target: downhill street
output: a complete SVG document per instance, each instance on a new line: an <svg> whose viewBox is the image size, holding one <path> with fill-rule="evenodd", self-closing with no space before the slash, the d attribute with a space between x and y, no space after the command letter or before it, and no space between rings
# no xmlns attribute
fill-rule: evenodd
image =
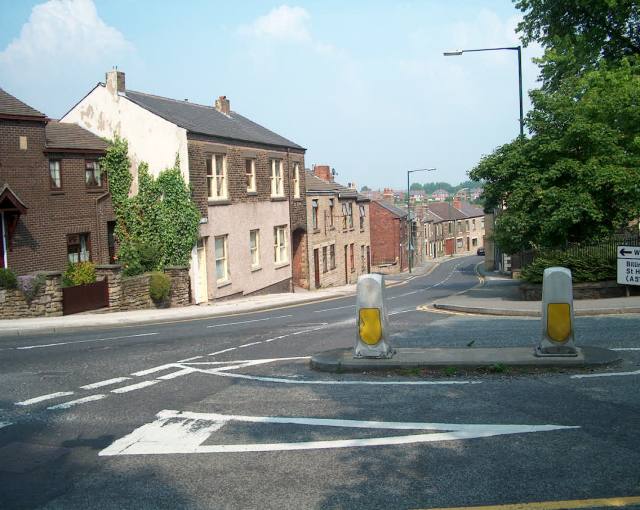
<svg viewBox="0 0 640 510"><path fill-rule="evenodd" d="M328 374L310 370L307 357L316 352L354 344L354 296L321 302L232 316L66 333L1 338L0 352L0 507L12 508L427 508L637 496L640 492L640 346L637 335L640 315L586 317L577 319L577 343L621 349L625 362L597 373L558 371L551 373L464 373ZM407 279L386 291L395 346L500 346L535 345L540 327L539 319L457 315L420 311L416 307L477 285L474 269L481 257L449 259L428 275Z"/></svg>

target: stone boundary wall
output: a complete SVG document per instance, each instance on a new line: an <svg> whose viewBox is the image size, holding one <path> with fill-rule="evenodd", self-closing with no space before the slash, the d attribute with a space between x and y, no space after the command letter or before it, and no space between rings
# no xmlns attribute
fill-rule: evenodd
<svg viewBox="0 0 640 510"><path fill-rule="evenodd" d="M627 290L626 286L620 285L613 281L606 281L602 282L573 283L573 296L574 300L589 299L599 299L606 298L623 297L627 295ZM521 299L525 301L540 301L542 298L542 284L536 284L522 283L519 288ZM640 295L640 289L629 286L630 295Z"/></svg>
<svg viewBox="0 0 640 510"><path fill-rule="evenodd" d="M63 312L62 307L62 272L47 272L43 273L45 280L31 302L28 303L23 293L20 289L0 289L0 319L61 316Z"/></svg>
<svg viewBox="0 0 640 510"><path fill-rule="evenodd" d="M109 307L101 310L103 313L151 308L180 307L190 304L190 283L188 267L167 267L165 272L171 280L171 290L168 300L162 303L155 303L149 296L149 274L129 278L123 276L119 265L96 265L96 271L97 281L107 278L109 290ZM23 293L20 289L0 289L0 319L8 319L59 316L63 315L62 280L62 272L44 272L45 281L31 302L28 304Z"/></svg>

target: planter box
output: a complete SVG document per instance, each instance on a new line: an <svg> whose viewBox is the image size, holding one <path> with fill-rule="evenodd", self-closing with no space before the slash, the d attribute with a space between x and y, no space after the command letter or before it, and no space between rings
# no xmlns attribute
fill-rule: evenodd
<svg viewBox="0 0 640 510"><path fill-rule="evenodd" d="M573 283L573 296L574 300L589 299L597 299L618 297L622 297L626 296L627 290L626 286L620 285L613 281L606 281L602 282ZM536 284L522 283L519 288L521 299L525 301L540 301L542 298L542 284ZM631 295L640 295L640 289L631 287Z"/></svg>

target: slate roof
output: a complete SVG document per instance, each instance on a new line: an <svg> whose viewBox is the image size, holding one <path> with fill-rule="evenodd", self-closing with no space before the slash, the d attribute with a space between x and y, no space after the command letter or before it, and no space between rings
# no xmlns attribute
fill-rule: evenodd
<svg viewBox="0 0 640 510"><path fill-rule="evenodd" d="M396 216L402 218L407 216L407 211L406 211L395 206L383 200L374 200L375 203L389 211Z"/></svg>
<svg viewBox="0 0 640 510"><path fill-rule="evenodd" d="M468 217L477 217L484 216L484 212L482 208L473 205L466 202L461 202L459 209Z"/></svg>
<svg viewBox="0 0 640 510"><path fill-rule="evenodd" d="M85 129L75 124L69 123L62 123L58 121L50 120L45 127L46 145L47 150L62 149L66 150L73 149L101 151L106 151L108 144L104 140Z"/></svg>
<svg viewBox="0 0 640 510"><path fill-rule="evenodd" d="M458 220L466 219L468 216L461 211L457 209L450 203L440 202L435 203L429 203L427 206L428 210L432 212L438 216L443 220L447 221Z"/></svg>
<svg viewBox="0 0 640 510"><path fill-rule="evenodd" d="M356 198L357 201L371 201L368 197L357 192L357 191L335 182L329 182L319 178L312 173L307 171L305 174L305 189L307 194L322 193L335 193L341 198Z"/></svg>
<svg viewBox="0 0 640 510"><path fill-rule="evenodd" d="M130 90L126 90L125 97L145 109L191 132L206 135L281 147L286 147L300 150L304 150L304 148L233 111L228 116L220 112L212 106L208 106L163 97Z"/></svg>
<svg viewBox="0 0 640 510"><path fill-rule="evenodd" d="M26 104L0 88L0 115L7 115L24 116L45 118L45 115Z"/></svg>

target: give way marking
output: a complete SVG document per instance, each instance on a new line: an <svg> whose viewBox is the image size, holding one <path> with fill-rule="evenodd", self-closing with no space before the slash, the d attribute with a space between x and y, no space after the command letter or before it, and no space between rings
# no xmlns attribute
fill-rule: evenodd
<svg viewBox="0 0 640 510"><path fill-rule="evenodd" d="M165 454L265 452L341 448L422 443L468 439L520 433L540 432L578 428L574 426L548 425L449 424L445 423L393 422L294 417L271 417L228 415L213 413L182 412L173 410L164 410L157 414L155 421L142 426L118 440L100 452L99 456ZM234 422L265 424L289 424L305 426L334 427L357 429L440 431L405 435L284 443L220 444L203 444L213 433Z"/></svg>

